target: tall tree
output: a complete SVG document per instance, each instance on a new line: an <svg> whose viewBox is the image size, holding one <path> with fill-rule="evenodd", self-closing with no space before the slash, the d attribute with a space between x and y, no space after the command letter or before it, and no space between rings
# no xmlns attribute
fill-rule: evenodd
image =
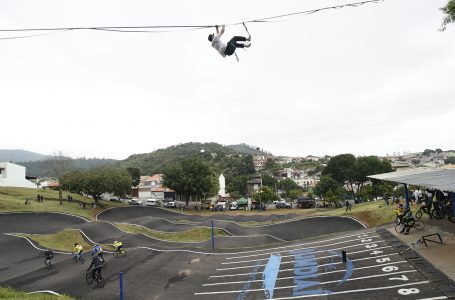
<svg viewBox="0 0 455 300"><path fill-rule="evenodd" d="M55 177L59 179L63 177L63 175L71 170L74 165L74 160L68 156L70 155L65 154L61 151L57 151L47 156L46 161L45 159L44 164L51 174ZM62 187L63 186L59 185L59 199L62 200Z"/></svg>
<svg viewBox="0 0 455 300"><path fill-rule="evenodd" d="M230 196L235 196L232 194L245 195L246 193L246 189L247 185L248 177L247 175L241 175L233 178L226 187L226 191L232 195Z"/></svg>
<svg viewBox="0 0 455 300"><path fill-rule="evenodd" d="M441 30L444 31L449 24L455 22L455 0L449 0L446 6L442 7L441 9L445 15L443 19L442 26Z"/></svg>
<svg viewBox="0 0 455 300"><path fill-rule="evenodd" d="M343 154L332 157L326 168L323 169L322 174L324 176L329 176L342 185L346 185L348 190L352 193L353 198L355 198L355 194L361 190L366 182L370 180L366 177L369 175L388 172L392 171L391 163L387 160L382 160L375 156L369 156L356 158L351 154Z"/></svg>
<svg viewBox="0 0 455 300"><path fill-rule="evenodd" d="M255 200L260 202L260 204L262 204L270 201L277 200L280 198L278 196L271 187L263 186L262 188L252 195L252 198Z"/></svg>
<svg viewBox="0 0 455 300"><path fill-rule="evenodd" d="M210 166L205 162L196 158L190 158L176 163L165 170L163 178L163 185L174 190L176 192L184 197L187 207L190 200L191 196L206 197L211 197L216 195L219 189L219 183L218 178Z"/></svg>
<svg viewBox="0 0 455 300"><path fill-rule="evenodd" d="M140 181L140 170L139 168L129 167L128 166L127 170L130 176L132 181L132 185L135 187L139 185Z"/></svg>
<svg viewBox="0 0 455 300"><path fill-rule="evenodd" d="M61 186L67 189L71 188L74 191L80 193L82 192L89 195L98 203L103 193L112 193L117 196L122 197L130 193L132 184L130 176L126 170L110 167L96 167L98 168L93 168L84 172L78 171L69 172L62 177Z"/></svg>

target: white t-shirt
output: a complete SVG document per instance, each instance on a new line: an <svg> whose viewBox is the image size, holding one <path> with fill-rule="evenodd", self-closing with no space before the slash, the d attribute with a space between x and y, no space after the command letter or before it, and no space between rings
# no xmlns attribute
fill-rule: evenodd
<svg viewBox="0 0 455 300"><path fill-rule="evenodd" d="M222 41L221 38L221 34L216 34L218 35L215 35L212 41L212 47L215 48L224 58L226 55L224 53L227 46L227 44Z"/></svg>

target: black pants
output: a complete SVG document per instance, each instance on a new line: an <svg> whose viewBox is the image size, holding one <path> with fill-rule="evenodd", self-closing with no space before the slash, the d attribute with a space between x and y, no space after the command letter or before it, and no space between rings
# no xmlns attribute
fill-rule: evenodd
<svg viewBox="0 0 455 300"><path fill-rule="evenodd" d="M92 269L92 278L95 279L96 279L96 274L98 271L98 277L101 277L101 268L103 267L99 266L101 267L96 267Z"/></svg>
<svg viewBox="0 0 455 300"><path fill-rule="evenodd" d="M237 43L240 42L244 42L248 40L245 37L241 36L234 36L227 44L227 46L224 53L225 53L225 55L229 56L235 53L236 48L244 48L244 44L242 43Z"/></svg>

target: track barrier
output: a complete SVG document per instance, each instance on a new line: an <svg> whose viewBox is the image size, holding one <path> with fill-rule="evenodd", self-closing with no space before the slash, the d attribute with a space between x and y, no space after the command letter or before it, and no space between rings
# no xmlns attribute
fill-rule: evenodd
<svg viewBox="0 0 455 300"><path fill-rule="evenodd" d="M431 234L423 236L422 235L422 240L426 247L428 247L427 242L430 242L438 244L443 244L442 238L441 237L439 233L433 233L435 234ZM437 241L435 240L430 239L429 237L437 237L438 239Z"/></svg>

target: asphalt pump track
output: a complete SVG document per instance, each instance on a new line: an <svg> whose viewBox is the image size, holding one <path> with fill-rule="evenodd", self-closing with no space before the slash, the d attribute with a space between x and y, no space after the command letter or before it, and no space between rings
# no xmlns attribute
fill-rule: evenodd
<svg viewBox="0 0 455 300"><path fill-rule="evenodd" d="M288 220L281 215L261 216L249 218L218 215L214 218L216 226L230 231L231 237L215 240L215 250L210 241L198 243L174 243L153 239L140 234L129 234L118 229L113 223L125 223L138 224L156 230L179 231L183 225L188 229L194 226L205 226L213 220L197 216L184 215L162 209L126 208L109 210L99 215L96 221L89 222L83 218L59 213L0 213L0 286L6 285L29 292L40 291L50 291L69 294L79 299L119 299L119 273L123 271L125 299L374 299L447 299L455 296L453 283L426 261L412 251L405 254L400 253L406 247L384 229L367 229L360 223L350 218L335 217L295 218ZM51 270L43 267L43 249L29 240L19 237L17 233L54 233L66 228L73 228L81 231L87 240L94 242L111 243L116 239L123 241L127 248L127 256L115 258L106 253L108 267L102 271L107 285L102 289L87 285L85 281L85 272L89 262L89 254L84 254L87 260L85 264L73 263L71 253L56 253ZM245 227L238 224L246 220L271 223L264 226ZM344 261L342 251L347 253Z"/></svg>

